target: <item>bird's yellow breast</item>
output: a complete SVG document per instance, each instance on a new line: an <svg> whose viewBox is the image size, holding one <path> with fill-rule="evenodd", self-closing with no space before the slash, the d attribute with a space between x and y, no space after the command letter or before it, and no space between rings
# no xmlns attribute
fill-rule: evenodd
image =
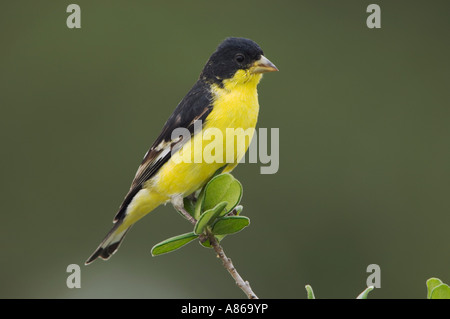
<svg viewBox="0 0 450 319"><path fill-rule="evenodd" d="M196 134L179 152L186 155L187 151L189 161L176 161L174 156L163 166L148 186L154 191L169 198L179 194L186 196L202 187L217 170L226 164L229 171L236 166L248 148L257 122L259 107L257 91L257 85L261 78L261 74L251 74L247 71L239 70L232 79L223 80L223 86L211 85L211 92L213 96L212 109L205 121L202 131ZM218 141L210 136L206 138L205 131L222 132L222 149L215 148L215 152L222 152L222 161L212 162L205 161L204 154L214 141L216 147ZM227 140L227 129L234 129L234 141L238 140L243 135L244 146L237 143L230 144ZM229 154L234 154L232 158L227 157L227 148ZM230 153L230 147L234 148ZM199 163L198 158L202 159Z"/></svg>
<svg viewBox="0 0 450 319"><path fill-rule="evenodd" d="M206 122L206 128L213 127L223 130L227 128L254 128L256 125L259 109L257 90L257 85L261 77L260 75L254 75L247 80L246 71L240 70L232 79L223 81L223 89L217 85L212 85L212 92L214 97L213 108Z"/></svg>

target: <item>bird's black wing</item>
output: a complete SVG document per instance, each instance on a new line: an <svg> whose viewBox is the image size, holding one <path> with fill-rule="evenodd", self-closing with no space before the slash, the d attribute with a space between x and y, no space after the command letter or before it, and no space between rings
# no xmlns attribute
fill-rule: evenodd
<svg viewBox="0 0 450 319"><path fill-rule="evenodd" d="M114 223L125 216L126 209L134 197L146 181L150 179L170 158L174 147L180 148L186 142L181 139L172 140L172 132L177 128L184 128L188 129L192 136L194 132L194 122L201 120L204 126L206 118L212 110L212 94L207 83L201 80L199 80L182 100L167 121L164 126L160 134L144 157L142 162L138 169L130 189L118 211L114 219Z"/></svg>

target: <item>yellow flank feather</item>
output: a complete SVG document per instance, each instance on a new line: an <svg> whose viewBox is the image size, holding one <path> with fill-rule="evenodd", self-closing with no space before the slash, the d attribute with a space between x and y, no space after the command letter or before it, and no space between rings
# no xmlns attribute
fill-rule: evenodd
<svg viewBox="0 0 450 319"><path fill-rule="evenodd" d="M169 199L168 197L153 191L148 188L144 188L139 191L133 199L127 209L127 216L124 220L124 222L120 225L116 231L117 234L119 234L127 229L136 222L161 204L165 202Z"/></svg>
<svg viewBox="0 0 450 319"><path fill-rule="evenodd" d="M239 162L248 148L256 125L259 109L257 90L257 86L262 76L261 74L254 74L244 70L238 70L233 78L223 81L223 87L212 85L212 92L214 97L212 110L206 119L205 125L202 132L196 134L179 152L188 154L189 162L176 161L174 156L163 166L155 176L145 183L145 187L140 191L128 209L124 227L131 225L158 206L176 196L187 196L203 186L221 166L227 165L225 171L231 171ZM223 135L222 147L223 161L207 163L202 156L205 148L214 141L203 138L203 133L211 128L218 129ZM227 128L240 129L235 131L236 139L234 143L233 159L226 158L227 150ZM239 149L237 141L242 137L245 145ZM202 162L195 162L196 158L200 158ZM201 142L202 147L194 147ZM247 138L243 135L247 134Z"/></svg>

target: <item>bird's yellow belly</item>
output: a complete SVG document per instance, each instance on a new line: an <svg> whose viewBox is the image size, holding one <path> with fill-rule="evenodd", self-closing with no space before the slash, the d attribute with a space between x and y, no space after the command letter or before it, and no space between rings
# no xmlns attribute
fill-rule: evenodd
<svg viewBox="0 0 450 319"><path fill-rule="evenodd" d="M187 196L202 187L213 175L217 170L225 165L227 171L233 169L245 154L247 150L256 126L259 108L256 87L241 89L235 88L229 91L219 91L211 112L208 116L202 131L198 133L175 154L171 158L160 170L156 176L149 181L149 188L168 199L178 195Z"/></svg>

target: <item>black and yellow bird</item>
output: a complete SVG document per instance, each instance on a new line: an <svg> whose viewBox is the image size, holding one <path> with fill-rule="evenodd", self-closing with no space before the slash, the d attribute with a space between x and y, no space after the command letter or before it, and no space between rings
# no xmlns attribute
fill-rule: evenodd
<svg viewBox="0 0 450 319"><path fill-rule="evenodd" d="M232 159L221 161L180 161L174 159L179 152L193 158L205 149L207 142L196 144L200 139L205 139L202 133L213 128L226 135L227 128L241 128L245 131L255 128L259 110L257 86L264 72L279 71L263 54L262 50L254 41L243 38L227 38L217 48L205 65L198 80L178 105L163 127L162 131L145 156L137 171L129 191L115 216L113 227L97 249L85 263L89 264L97 258L108 259L118 248L125 235L133 224L160 205L169 201L179 210L183 210L183 198L193 193L205 185L218 169L228 172L234 169L244 155L249 145L249 139L246 139L243 150L236 150ZM185 128L191 133L190 139L174 137L172 133L176 128ZM221 150L225 157L227 144L225 141ZM201 132L193 129L201 123ZM203 145L199 149L196 145Z"/></svg>

